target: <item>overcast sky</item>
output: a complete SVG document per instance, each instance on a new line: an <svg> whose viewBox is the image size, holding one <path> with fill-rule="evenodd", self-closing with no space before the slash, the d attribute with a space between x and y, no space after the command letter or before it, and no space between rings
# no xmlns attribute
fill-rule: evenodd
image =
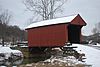
<svg viewBox="0 0 100 67"><path fill-rule="evenodd" d="M92 34L91 31L96 23L100 22L100 0L68 0L67 2L62 9L63 9L63 11L61 15L60 13L58 17L61 17L74 14L80 14L85 21L87 22L87 26L83 27L82 32L85 36L86 35ZM24 4L21 2L24 0L0 0L0 7L4 8L2 9L7 9L13 14L13 18L11 22L9 23L13 25L17 25L21 28L24 29L24 28L27 24L28 19L31 18L32 14L30 11L26 11L25 8Z"/></svg>

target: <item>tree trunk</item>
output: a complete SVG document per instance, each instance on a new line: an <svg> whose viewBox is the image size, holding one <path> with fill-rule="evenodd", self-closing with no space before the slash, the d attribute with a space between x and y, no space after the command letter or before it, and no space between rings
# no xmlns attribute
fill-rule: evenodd
<svg viewBox="0 0 100 67"><path fill-rule="evenodd" d="M4 46L4 37L2 37L2 46Z"/></svg>

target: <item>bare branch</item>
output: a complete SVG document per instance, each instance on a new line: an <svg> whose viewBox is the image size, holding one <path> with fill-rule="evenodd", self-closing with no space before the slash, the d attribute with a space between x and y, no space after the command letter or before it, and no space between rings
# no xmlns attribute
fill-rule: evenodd
<svg viewBox="0 0 100 67"><path fill-rule="evenodd" d="M37 14L41 16L43 20L52 19L54 18L55 12L56 14L59 9L60 11L60 9L64 4L65 2L66 4L66 0L24 0L24 2L23 2L26 7L26 9L29 9L27 10L34 12L32 13Z"/></svg>
<svg viewBox="0 0 100 67"><path fill-rule="evenodd" d="M2 24L8 24L10 22L12 15L8 12L10 11L6 10L0 14L0 19Z"/></svg>

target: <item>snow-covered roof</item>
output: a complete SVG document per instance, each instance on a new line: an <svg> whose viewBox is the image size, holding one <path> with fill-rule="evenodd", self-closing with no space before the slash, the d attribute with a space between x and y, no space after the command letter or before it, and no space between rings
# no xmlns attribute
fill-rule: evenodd
<svg viewBox="0 0 100 67"><path fill-rule="evenodd" d="M78 14L76 15L71 15L66 17L58 18L49 20L39 21L41 22L36 22L31 24L24 29L27 29L37 27L43 26L56 24L65 23L71 22Z"/></svg>

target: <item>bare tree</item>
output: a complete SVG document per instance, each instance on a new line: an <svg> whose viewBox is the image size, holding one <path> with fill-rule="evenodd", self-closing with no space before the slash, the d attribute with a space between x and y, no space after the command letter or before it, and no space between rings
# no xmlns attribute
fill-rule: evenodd
<svg viewBox="0 0 100 67"><path fill-rule="evenodd" d="M95 26L92 31L94 33L92 34L100 33L100 22L98 22Z"/></svg>
<svg viewBox="0 0 100 67"><path fill-rule="evenodd" d="M0 20L1 22L0 23L4 24L8 24L10 21L12 16L8 10L4 10L0 15Z"/></svg>
<svg viewBox="0 0 100 67"><path fill-rule="evenodd" d="M42 17L42 20L53 19L54 18L56 13L58 12L56 11L60 11L62 6L66 3L67 0L24 0L23 2L28 10L32 12L34 13L32 14L38 14L34 16L37 16L38 15Z"/></svg>
<svg viewBox="0 0 100 67"><path fill-rule="evenodd" d="M98 33L98 32L97 28L93 28L92 33L94 34Z"/></svg>
<svg viewBox="0 0 100 67"><path fill-rule="evenodd" d="M100 22L98 22L97 25L98 32L100 33Z"/></svg>
<svg viewBox="0 0 100 67"><path fill-rule="evenodd" d="M4 47L4 41L7 29L6 31L6 28L8 26L5 26L9 24L7 23L9 23L12 16L8 10L4 10L4 11L0 13L0 32L1 36L0 36L2 40L2 44Z"/></svg>

